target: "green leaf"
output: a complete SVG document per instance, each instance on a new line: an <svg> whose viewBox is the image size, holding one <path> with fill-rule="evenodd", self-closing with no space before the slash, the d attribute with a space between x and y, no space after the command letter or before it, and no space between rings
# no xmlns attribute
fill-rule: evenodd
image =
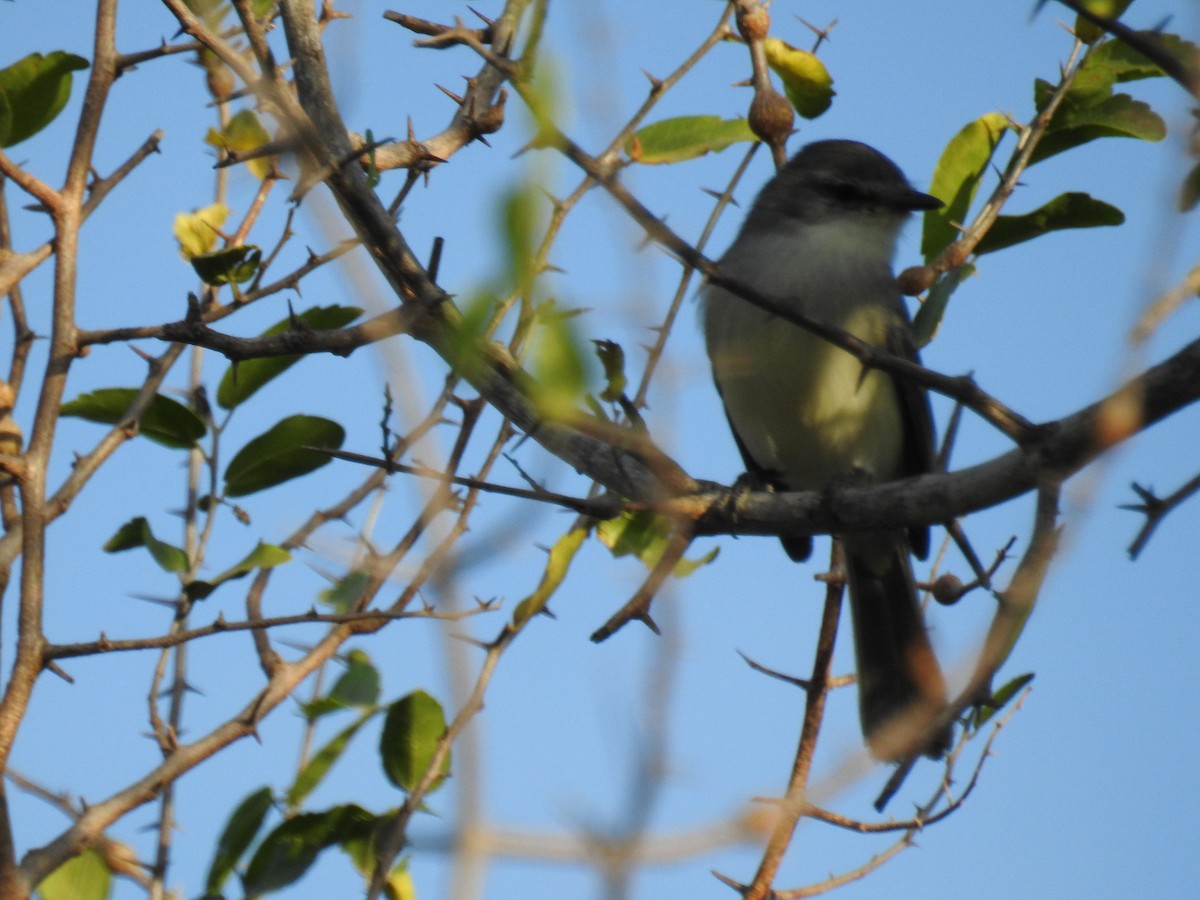
<svg viewBox="0 0 1200 900"><path fill-rule="evenodd" d="M1101 103L1111 98L1113 84L1164 76L1164 72L1160 66L1122 41L1113 38L1097 45L1088 52L1079 66L1063 100L1064 105L1078 107ZM1173 57L1189 68L1200 65L1200 47L1175 35L1149 31L1139 31L1138 36L1148 43L1155 45L1165 54ZM1054 86L1040 79L1035 82L1035 101L1039 111L1043 110L1054 92Z"/></svg>
<svg viewBox="0 0 1200 900"><path fill-rule="evenodd" d="M230 7L228 0L184 0L185 5L212 30L219 30Z"/></svg>
<svg viewBox="0 0 1200 900"><path fill-rule="evenodd" d="M1038 209L1026 214L1017 216L1000 216L976 248L976 253L981 254L1005 248L1056 230L1121 225L1125 219L1124 214L1115 207L1093 198L1086 193L1071 192L1060 195Z"/></svg>
<svg viewBox="0 0 1200 900"><path fill-rule="evenodd" d="M1082 108L1061 107L1033 154L1031 163L1043 161L1064 151L1100 138L1137 138L1154 142L1166 138L1166 124L1150 106L1125 94L1118 94L1101 103Z"/></svg>
<svg viewBox="0 0 1200 900"><path fill-rule="evenodd" d="M628 512L611 519L600 522L597 526L597 536L615 557L634 555L652 570L657 565L667 547L671 533L669 522L666 518L649 512ZM719 548L714 549L696 560L680 559L673 568L672 574L677 577L685 577L716 558Z"/></svg>
<svg viewBox="0 0 1200 900"><path fill-rule="evenodd" d="M208 252L215 246L219 231L231 211L222 203L216 203L207 207L187 213L179 213L175 216L173 232L179 244L181 256L186 260Z"/></svg>
<svg viewBox="0 0 1200 900"><path fill-rule="evenodd" d="M267 431L248 442L231 460L225 472L225 494L229 497L244 496L304 475L328 463L331 457L314 448L340 449L345 436L344 429L335 422L324 418L305 415L293 415L282 420Z"/></svg>
<svg viewBox="0 0 1200 900"><path fill-rule="evenodd" d="M832 89L832 79L822 61L813 54L796 48L776 38L768 37L763 42L768 65L780 78L783 83L785 94L799 115L814 120L828 109L836 92Z"/></svg>
<svg viewBox="0 0 1200 900"><path fill-rule="evenodd" d="M1188 212L1195 208L1200 199L1200 163L1191 169L1181 188L1179 202L1181 212Z"/></svg>
<svg viewBox="0 0 1200 900"><path fill-rule="evenodd" d="M215 286L226 284L242 284L253 278L260 268L262 254L260 249L253 245L239 245L192 256L190 261L198 276L207 284Z"/></svg>
<svg viewBox="0 0 1200 900"><path fill-rule="evenodd" d="M222 130L210 128L205 140L214 147L236 153L243 153L257 149L270 141L270 136L255 113L249 108L234 115ZM245 165L252 175L260 180L266 177L270 169L270 157L259 157L247 161Z"/></svg>
<svg viewBox="0 0 1200 900"><path fill-rule="evenodd" d="M1002 709L1028 684L1035 678L1034 673L1026 673L1014 678L992 694L991 698L977 708L974 721L974 727L978 729Z"/></svg>
<svg viewBox="0 0 1200 900"><path fill-rule="evenodd" d="M584 354L569 322L572 313L556 309L552 301L547 301L537 311L538 325L531 352L531 370L534 377L533 398L545 415L554 418L569 418L578 409L576 405L586 386Z"/></svg>
<svg viewBox="0 0 1200 900"><path fill-rule="evenodd" d="M185 591L192 600L201 600L206 598L222 584L242 577L256 570L276 567L291 560L291 553L280 547L261 542L241 561L212 579L193 581L186 586Z"/></svg>
<svg viewBox="0 0 1200 900"><path fill-rule="evenodd" d="M958 237L958 230L953 223L966 223L972 201L999 141L1010 126L1007 119L998 113L987 113L964 127L946 146L935 169L929 192L943 201L945 205L939 209L925 211L921 251L928 262Z"/></svg>
<svg viewBox="0 0 1200 900"><path fill-rule="evenodd" d="M511 283L518 292L524 294L528 292L537 273L533 269L535 254L535 233L538 217L537 199L532 184L519 184L502 197L500 209L500 229L505 238L507 259Z"/></svg>
<svg viewBox="0 0 1200 900"><path fill-rule="evenodd" d="M1113 38L1097 46L1090 51L1081 65L1081 71L1101 70L1110 74L1114 82L1126 82L1165 75L1160 66L1122 41ZM1138 31L1138 36L1156 45L1164 52L1182 61L1194 63L1197 52L1196 45L1175 35L1149 31Z"/></svg>
<svg viewBox="0 0 1200 900"><path fill-rule="evenodd" d="M3 90L0 90L0 146L1 148L6 137L11 132L13 114L11 106L6 95Z"/></svg>
<svg viewBox="0 0 1200 900"><path fill-rule="evenodd" d="M531 618L544 609L550 598L563 581L572 562L590 529L583 527L576 527L557 539L549 554L547 564L536 589L515 607L512 618L512 626L519 629Z"/></svg>
<svg viewBox="0 0 1200 900"><path fill-rule="evenodd" d="M157 564L166 571L176 573L187 572L189 565L187 554L182 549L154 538L146 517L137 517L122 525L118 530L102 547L105 552L114 553L145 546Z"/></svg>
<svg viewBox="0 0 1200 900"><path fill-rule="evenodd" d="M532 72L532 79L526 82L526 90L523 94L524 105L532 116L535 132L528 146L533 148L556 147L560 139L557 124L561 119L563 102L561 86L567 83L551 54L540 54Z"/></svg>
<svg viewBox="0 0 1200 900"><path fill-rule="evenodd" d="M249 398L262 387L301 359L302 355L293 355L246 360L232 365L223 374L216 395L217 404L225 409L232 409ZM326 307L314 307L279 321L264 331L261 336L266 337L284 333L294 330L333 330L345 326L362 314L362 309L335 305Z"/></svg>
<svg viewBox="0 0 1200 900"><path fill-rule="evenodd" d="M347 668L335 684L329 696L344 706L361 708L372 707L376 704L380 690L380 676L367 654L360 650L353 650L348 654Z"/></svg>
<svg viewBox="0 0 1200 900"><path fill-rule="evenodd" d="M272 804L272 793L269 787L264 787L245 797L234 810L220 835L206 881L206 893L210 895L217 894L257 834Z"/></svg>
<svg viewBox="0 0 1200 900"><path fill-rule="evenodd" d="M174 400L155 394L140 419L139 432L152 441L176 449L191 449L208 431L202 418L186 406ZM84 394L63 405L61 415L114 426L126 420L128 411L140 391L130 388L103 388Z"/></svg>
<svg viewBox="0 0 1200 900"><path fill-rule="evenodd" d="M442 706L426 692L418 690L398 700L388 708L380 740L380 754L385 774L392 783L407 792L412 792L431 764L439 743L447 730ZM447 750L430 791L438 788L450 771L451 754Z"/></svg>
<svg viewBox="0 0 1200 900"><path fill-rule="evenodd" d="M233 567L227 570L217 578L217 583L232 579L241 577L253 571L261 569L272 568L290 561L291 555L286 549L260 541L250 553Z"/></svg>
<svg viewBox="0 0 1200 900"><path fill-rule="evenodd" d="M480 344L485 341L497 312L497 299L495 295L485 291L468 299L464 305L461 319L448 340L448 354L456 373L468 380L472 380L483 372L486 365L486 359Z"/></svg>
<svg viewBox="0 0 1200 900"><path fill-rule="evenodd" d="M325 696L301 706L302 713L310 722L331 712L351 708L366 709L375 707L380 690L380 676L367 654L360 650L352 650L348 656L346 670L338 679L331 691Z"/></svg>
<svg viewBox="0 0 1200 900"><path fill-rule="evenodd" d="M364 138L365 143L368 148L368 160L366 168L366 180L368 188L373 189L378 186L381 181L382 177L378 168L377 157L377 147L372 128L365 129Z"/></svg>
<svg viewBox="0 0 1200 900"><path fill-rule="evenodd" d="M350 841L369 833L375 817L360 807L352 804L333 808L325 812L301 814L288 819L265 837L249 863L243 881L246 898L253 897L283 888L301 878L321 851L329 846Z"/></svg>
<svg viewBox="0 0 1200 900"><path fill-rule="evenodd" d="M925 300L917 311L913 321L914 339L918 348L923 347L931 341L941 323L950 298L959 285L976 272L976 267L971 263L966 263L941 276L928 292Z"/></svg>
<svg viewBox="0 0 1200 900"><path fill-rule="evenodd" d="M307 762L298 774L286 796L286 802L289 808L294 808L300 805L305 799L320 783L344 751L355 734L376 714L377 710L370 710L362 715L317 751Z"/></svg>
<svg viewBox="0 0 1200 900"><path fill-rule="evenodd" d="M1166 126L1157 113L1146 104L1126 94L1112 94L1112 85L1120 80L1151 77L1152 71L1146 60L1103 44L1084 60L1033 153L1030 163L1039 162L1097 138L1112 137L1137 138L1144 140L1162 140L1166 135ZM1033 99L1039 111L1044 109L1054 94L1054 86L1039 77L1033 85Z"/></svg>
<svg viewBox="0 0 1200 900"><path fill-rule="evenodd" d="M101 854L93 849L87 849L79 855L68 860L54 870L37 887L41 900L105 900L110 895L111 873Z"/></svg>
<svg viewBox="0 0 1200 900"><path fill-rule="evenodd" d="M628 382L625 373L625 357L623 349L619 344L608 340L593 340L597 355L603 367L606 386L600 394L600 398L606 402L615 402L622 397L627 387Z"/></svg>
<svg viewBox="0 0 1200 900"><path fill-rule="evenodd" d="M349 573L330 588L320 592L318 600L331 606L336 613L348 613L357 602L361 599L371 580L369 573L360 570L356 570Z"/></svg>
<svg viewBox="0 0 1200 900"><path fill-rule="evenodd" d="M85 69L90 65L86 59L63 51L55 51L48 54L32 53L0 71L0 96L4 97L5 114L0 116L0 147L10 147L23 141L40 131L52 122L62 110L70 96L73 71Z"/></svg>
<svg viewBox="0 0 1200 900"><path fill-rule="evenodd" d="M711 152L718 152L735 143L757 141L745 118L724 120L714 115L698 115L672 118L647 125L634 133L624 150L632 161L644 164L668 164L696 158Z"/></svg>
<svg viewBox="0 0 1200 900"><path fill-rule="evenodd" d="M1133 0L1081 0L1080 5L1094 14L1112 19L1118 19ZM1106 33L1102 28L1077 13L1074 31L1077 37L1085 43L1092 44Z"/></svg>

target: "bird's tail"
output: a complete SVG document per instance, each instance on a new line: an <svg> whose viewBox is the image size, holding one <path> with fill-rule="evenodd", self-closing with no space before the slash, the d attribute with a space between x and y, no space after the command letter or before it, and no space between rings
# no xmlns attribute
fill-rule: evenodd
<svg viewBox="0 0 1200 900"><path fill-rule="evenodd" d="M947 704L944 679L926 631L911 570L908 545L903 533L878 533L853 537L846 541L846 566L856 652L860 715L864 736L873 756L883 760L898 760L920 753L939 759L948 748L951 736L949 728L936 728L935 721Z"/></svg>

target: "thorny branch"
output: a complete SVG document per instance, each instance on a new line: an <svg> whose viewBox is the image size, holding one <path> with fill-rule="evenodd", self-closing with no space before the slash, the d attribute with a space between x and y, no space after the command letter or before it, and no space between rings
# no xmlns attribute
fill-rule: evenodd
<svg viewBox="0 0 1200 900"><path fill-rule="evenodd" d="M403 618L454 618L471 614L408 609L424 582L444 575L444 565L480 491L490 490L557 504L595 518L616 509L611 495L580 500L549 492L507 488L487 481L489 469L516 427L626 500L623 508L659 510L679 522L671 552L680 555L694 533L783 533L943 521L1035 488L1040 492L1034 539L1001 603L970 686L946 713L951 718L983 695L1028 617L1055 547L1057 485L1111 446L1200 398L1200 341L1123 387L1143 400L1144 420L1115 437L1096 425L1105 400L1047 425L1035 426L964 378L947 377L881 354L844 333L807 320L722 275L715 265L642 206L618 181L620 148L659 96L728 31L729 6L713 34L670 78L652 82L650 98L605 151L593 157L548 125L550 141L584 171L584 179L568 204L599 183L669 251L693 269L778 316L822 335L864 361L960 400L1017 442L1017 450L969 470L817 498L810 495L738 495L693 480L645 436L598 419L550 421L538 410L518 363L523 347L482 345L467 363L450 350L458 315L432 275L422 267L355 165L365 146L340 120L325 70L319 34L325 23L305 0L284 0L280 9L295 68L294 96L248 0L234 0L252 54L234 49L231 34L214 34L182 0L165 0L192 42L141 54L117 55L113 44L115 1L100 0L95 58L64 187L56 191L0 154L0 173L39 200L54 220L57 244L0 258L0 295L10 292L29 271L57 250L51 360L25 460L3 459L20 478L22 521L5 514L0 560L5 575L20 552L24 569L17 662L0 710L0 760L6 758L37 674L58 659L127 650L175 647L223 631L251 631L266 681L239 712L191 744L180 743L173 723L154 723L164 758L150 773L98 803L69 811L74 825L48 845L29 851L16 872L6 803L0 802L0 882L30 887L83 846L105 843L104 828L214 753L248 734L350 638ZM400 452L382 461L337 454L380 466L337 506L314 514L286 543L293 548L381 488L388 475L403 470L438 482L410 529L387 553L370 551L372 583L355 612L266 617L260 604L271 574L262 570L247 595L247 618L150 637L53 645L41 634L40 572L46 526L63 513L94 471L127 439L185 343L217 350L233 360L320 352L345 353L395 334L410 334L434 347L480 391L481 398L463 403L464 423L446 471L399 463ZM216 55L285 127L287 143L302 155L308 183L324 179L399 298L400 306L361 325L333 332L296 331L263 339L236 339L207 327L253 298L297 286L306 274L351 248L349 242L225 307L209 292L180 323L82 332L74 324L74 255L81 223L116 185L159 145L157 131L110 177L88 179L101 112L112 80L137 62L201 48ZM511 0L501 17L482 28L443 26L395 13L387 17L428 38L424 47L467 46L483 60L445 131L425 141L410 139L374 149L375 166L424 172L503 125L507 82L534 108L528 84L536 38L522 58L511 57L527 0ZM138 398L125 417L76 467L55 494L46 497L45 466L67 371L83 347L149 337L174 342L151 366ZM826 687L838 605L830 596L808 693L809 706L783 813L749 896L765 896L796 821L804 814L846 827L855 826L806 804L805 786ZM438 746L438 752L379 850L372 894L407 840L406 829L451 745L481 707L496 665L527 619L505 627L486 649L473 687ZM962 264L1012 188L1053 108L1053 101L1022 135L1016 154L980 219L933 266L941 272ZM453 510L456 523L389 608L370 607L387 576L437 517ZM456 474L484 400L507 415L476 477ZM314 623L334 626L297 662L284 662L268 640L271 628ZM756 95L765 94L761 39L746 22L763 9L755 0L737 0L738 22L753 54ZM649 622L649 599L674 560L669 553L628 607ZM1160 514L1150 507L1172 505L1196 489L1194 481L1162 501L1143 489L1148 534ZM1150 42L1143 51L1195 94L1196 72L1175 67ZM633 407L639 405L678 306L666 318ZM910 823L895 852L908 845L916 828L956 808L954 804L931 817L925 809ZM1119 23L1079 11L1137 48L1139 38ZM237 232L242 238L256 221L257 204ZM538 255L543 266L557 225L553 225ZM463 501L451 497L451 484L469 489ZM802 889L773 896L808 896ZM264 203L273 178L260 189ZM453 396L448 387L437 411Z"/></svg>

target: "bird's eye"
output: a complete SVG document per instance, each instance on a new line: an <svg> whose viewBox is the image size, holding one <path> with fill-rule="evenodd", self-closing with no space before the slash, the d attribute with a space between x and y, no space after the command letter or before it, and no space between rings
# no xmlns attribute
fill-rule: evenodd
<svg viewBox="0 0 1200 900"><path fill-rule="evenodd" d="M844 203L849 203L858 200L862 194L855 185L849 182L842 181L840 182L834 182L829 185L829 193L838 201Z"/></svg>

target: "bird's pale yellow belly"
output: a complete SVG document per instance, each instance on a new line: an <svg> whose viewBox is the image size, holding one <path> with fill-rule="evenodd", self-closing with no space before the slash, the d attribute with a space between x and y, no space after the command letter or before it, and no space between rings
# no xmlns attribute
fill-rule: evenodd
<svg viewBox="0 0 1200 900"><path fill-rule="evenodd" d="M899 403L889 375L865 369L852 355L813 335L730 296L707 314L724 319L714 331L721 339L710 342L714 373L733 425L747 451L761 467L777 474L782 482L793 489L816 489L855 469L864 470L880 481L897 477L901 461L903 425ZM887 311L867 306L849 310L838 325L876 346L885 344L889 324Z"/></svg>

